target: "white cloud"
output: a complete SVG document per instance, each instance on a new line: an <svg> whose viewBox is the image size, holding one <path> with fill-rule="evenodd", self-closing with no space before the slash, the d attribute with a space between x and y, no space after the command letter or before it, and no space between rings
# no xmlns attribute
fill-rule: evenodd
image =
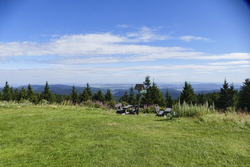
<svg viewBox="0 0 250 167"><path fill-rule="evenodd" d="M129 28L130 26L126 24L119 24L115 27L122 28Z"/></svg>
<svg viewBox="0 0 250 167"><path fill-rule="evenodd" d="M116 35L111 33L93 34L66 35L56 39L44 43L30 42L22 42L0 43L0 60L8 60L8 58L31 56L38 56L42 57L53 56L58 56L58 59L50 62L56 63L69 64L109 63L126 62L135 62L152 61L168 59L198 60L238 60L245 61L250 59L250 53L234 53L215 55L205 53L201 52L197 52L187 48L177 47L172 47L154 46L137 44L135 41L160 40L165 38L163 37L152 34L150 29L143 27L141 35L137 34L131 34L127 36Z"/></svg>
<svg viewBox="0 0 250 167"><path fill-rule="evenodd" d="M114 78L118 77L119 81L126 81L125 77L135 81L143 79L147 74L160 78L171 78L172 81L177 81L178 76L182 80L192 75L206 79L206 75L212 75L217 72L216 77L224 77L228 75L228 72L237 73L249 73L250 63L250 53L209 54L202 52L198 52L188 48L178 47L153 46L148 43L157 40L167 40L171 37L155 34L156 29L151 29L147 27L142 27L139 32L125 34L101 33L66 35L60 37L43 43L33 42L22 42L0 43L0 62L11 63L11 61L17 63L22 59L22 64L33 62L42 62L46 64L46 69L18 70L12 63L13 70L3 70L3 66L0 72L3 79L14 78L26 77L25 81L33 77L39 80L54 80L59 82L63 82L67 80L74 80L74 77L83 78L92 78L92 80L97 82L102 79L109 78ZM192 64L188 61L181 65L177 64L169 63L165 65L158 65L148 62L168 60L170 59L179 60L204 60L203 64L195 64L195 62ZM206 60L213 61L206 64L204 64ZM147 66L143 65L141 62L146 62ZM204 40L197 37L196 40ZM189 40L195 40L193 37ZM141 63L139 67L137 62ZM225 62L220 62L222 60Z"/></svg>
<svg viewBox="0 0 250 167"><path fill-rule="evenodd" d="M159 40L163 40L170 39L170 36L164 35L160 35L155 33L156 29L152 29L147 27L142 27L139 32L137 32L127 33L127 37L130 39L132 39L132 41L137 42L149 42Z"/></svg>
<svg viewBox="0 0 250 167"><path fill-rule="evenodd" d="M222 62L208 63L208 65L219 65L217 66L226 65L237 65L250 64L250 61L231 61L227 62Z"/></svg>
<svg viewBox="0 0 250 167"><path fill-rule="evenodd" d="M181 40L186 42L197 41L212 42L213 42L211 39L202 37L192 36L181 36L180 39Z"/></svg>

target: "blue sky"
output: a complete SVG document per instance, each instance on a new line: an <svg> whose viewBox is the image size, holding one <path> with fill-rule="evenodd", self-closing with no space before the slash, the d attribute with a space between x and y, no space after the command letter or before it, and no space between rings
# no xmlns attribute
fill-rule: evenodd
<svg viewBox="0 0 250 167"><path fill-rule="evenodd" d="M230 82L240 83L250 76L250 8L244 0L211 0L207 1L193 0L84 0L0 0L0 83L4 84L7 79L11 85L34 84L44 84L46 80L51 84L66 84L105 83L141 83L147 74L158 83L182 82L186 81L193 82L223 82L225 78Z"/></svg>

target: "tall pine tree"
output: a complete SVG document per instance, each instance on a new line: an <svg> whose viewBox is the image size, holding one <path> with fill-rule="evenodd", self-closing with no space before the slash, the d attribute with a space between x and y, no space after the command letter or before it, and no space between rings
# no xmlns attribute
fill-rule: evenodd
<svg viewBox="0 0 250 167"><path fill-rule="evenodd" d="M80 95L80 101L82 101L86 102L87 100L91 100L92 94L91 88L90 87L88 83L87 82L87 86L84 90Z"/></svg>
<svg viewBox="0 0 250 167"><path fill-rule="evenodd" d="M191 84L187 83L187 81L185 81L185 84L181 93L180 98L180 102L183 103L184 101L188 104L192 104L190 103L195 104L196 102L196 96L192 87Z"/></svg>
<svg viewBox="0 0 250 167"><path fill-rule="evenodd" d="M119 102L124 102L129 103L129 96L127 91L126 91L123 96L120 97Z"/></svg>
<svg viewBox="0 0 250 167"><path fill-rule="evenodd" d="M19 101L24 100L28 99L27 98L27 93L25 88L23 86L19 92Z"/></svg>
<svg viewBox="0 0 250 167"><path fill-rule="evenodd" d="M54 101L53 95L50 91L49 84L48 86L48 81L46 81L46 86L45 84L44 90L41 95L41 98L46 100L51 103Z"/></svg>
<svg viewBox="0 0 250 167"><path fill-rule="evenodd" d="M142 103L148 105L152 104L151 93L151 85L150 76L147 75L145 78L145 81L143 82L144 86L147 91L148 92L144 95L142 99Z"/></svg>
<svg viewBox="0 0 250 167"><path fill-rule="evenodd" d="M89 83L87 83L86 91L87 91L89 97L89 101L90 100L92 96L92 93L91 89L89 85Z"/></svg>
<svg viewBox="0 0 250 167"><path fill-rule="evenodd" d="M250 113L250 80L249 78L244 80L246 81L244 83L243 81L243 86L241 86L239 94L239 102L238 107L242 109L243 109L247 108Z"/></svg>
<svg viewBox="0 0 250 167"><path fill-rule="evenodd" d="M78 96L75 86L72 87L72 91L71 95L72 101L74 105L78 103Z"/></svg>
<svg viewBox="0 0 250 167"><path fill-rule="evenodd" d="M33 89L29 83L28 85L27 92L27 96L29 100L33 99L34 94L35 94L33 90Z"/></svg>
<svg viewBox="0 0 250 167"><path fill-rule="evenodd" d="M156 104L160 106L165 106L165 101L164 97L162 93L154 81L151 88L150 86L150 96L151 94L150 100L151 100L149 104L152 105L152 104Z"/></svg>
<svg viewBox="0 0 250 167"><path fill-rule="evenodd" d="M113 98L113 96L110 89L108 89L105 95L105 101L111 101Z"/></svg>
<svg viewBox="0 0 250 167"><path fill-rule="evenodd" d="M7 81L6 80L5 87L3 89L3 100L6 101L11 101L12 99L12 92L10 87Z"/></svg>
<svg viewBox="0 0 250 167"><path fill-rule="evenodd" d="M221 109L226 109L230 107L235 107L236 103L237 103L236 100L237 100L235 96L236 96L236 91L234 89L233 83L229 88L229 85L227 81L226 80L225 78L223 86L220 90L219 94L218 107Z"/></svg>
<svg viewBox="0 0 250 167"><path fill-rule="evenodd" d="M105 99L105 98L101 90L98 91L98 92L93 95L92 99L95 101L99 101L103 102Z"/></svg>
<svg viewBox="0 0 250 167"><path fill-rule="evenodd" d="M19 90L17 88L13 91L12 95L12 99L15 101L19 101Z"/></svg>
<svg viewBox="0 0 250 167"><path fill-rule="evenodd" d="M205 94L203 93L199 93L197 96L197 103L202 105L206 103L208 101Z"/></svg>
<svg viewBox="0 0 250 167"><path fill-rule="evenodd" d="M1 101L3 97L2 92L0 89L0 101Z"/></svg>
<svg viewBox="0 0 250 167"><path fill-rule="evenodd" d="M129 104L134 105L136 104L136 98L134 92L134 88L131 86L129 93L128 102Z"/></svg>

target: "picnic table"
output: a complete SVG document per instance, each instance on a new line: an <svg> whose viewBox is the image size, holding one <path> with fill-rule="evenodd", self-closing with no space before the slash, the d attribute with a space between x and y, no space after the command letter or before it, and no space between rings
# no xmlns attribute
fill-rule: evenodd
<svg viewBox="0 0 250 167"><path fill-rule="evenodd" d="M128 106L124 106L123 109L126 115L127 114L132 114L133 112L133 108L132 110L133 105L126 105Z"/></svg>
<svg viewBox="0 0 250 167"><path fill-rule="evenodd" d="M136 106L135 109L133 105L129 105L122 107L122 104L120 103L118 104L115 105L115 106L117 110L116 113L119 114L135 114L136 112Z"/></svg>

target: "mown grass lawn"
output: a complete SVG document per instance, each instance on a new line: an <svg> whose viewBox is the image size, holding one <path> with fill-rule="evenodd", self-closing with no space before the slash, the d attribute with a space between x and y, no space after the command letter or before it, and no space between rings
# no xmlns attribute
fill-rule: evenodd
<svg viewBox="0 0 250 167"><path fill-rule="evenodd" d="M99 109L65 106L30 106L10 109L0 109L0 166L224 166L250 166L250 126L249 122L235 121L225 120L219 116L207 115L200 118L176 118L171 120L151 115L140 114L139 116L131 115L117 115L109 111ZM248 120L250 116L245 116Z"/></svg>

